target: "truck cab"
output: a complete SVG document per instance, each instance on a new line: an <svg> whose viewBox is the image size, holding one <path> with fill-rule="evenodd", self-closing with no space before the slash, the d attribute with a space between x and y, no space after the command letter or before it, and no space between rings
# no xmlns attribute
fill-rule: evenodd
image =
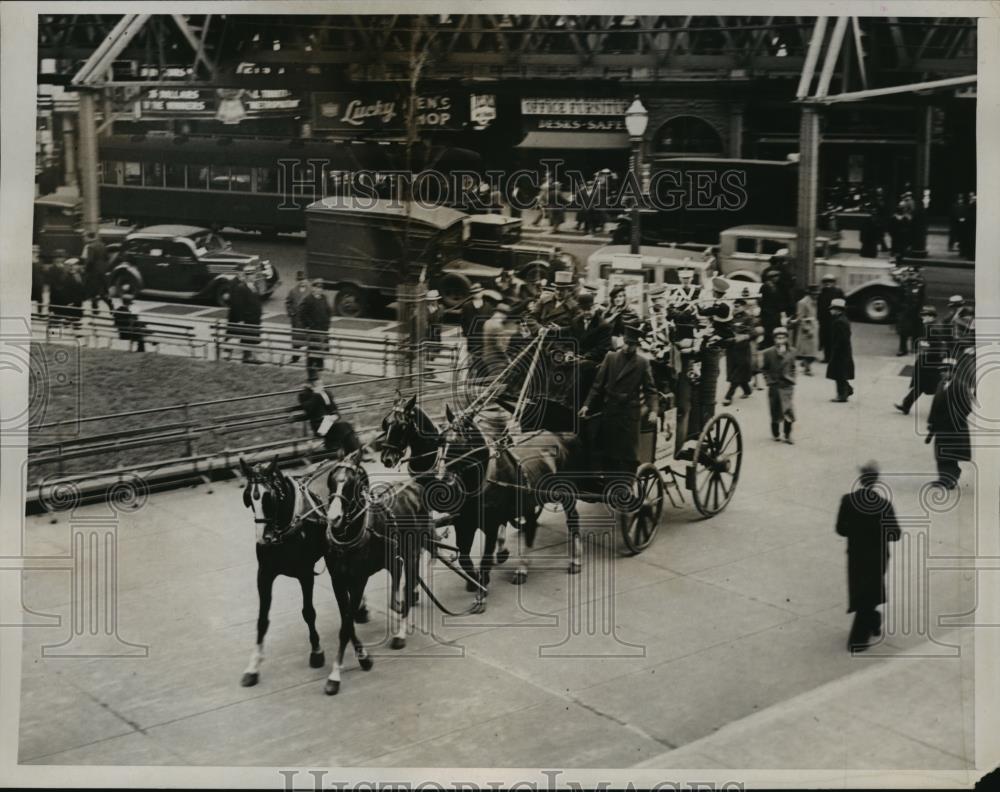
<svg viewBox="0 0 1000 792"><path fill-rule="evenodd" d="M84 235L81 198L71 194L55 193L38 198L34 202L33 244L37 247L39 260L44 264L50 264L59 258L80 257L84 247ZM118 225L109 223L100 225L98 232L108 249L109 254L114 254L127 235L134 230L134 226Z"/></svg>
<svg viewBox="0 0 1000 792"><path fill-rule="evenodd" d="M496 214L468 216L465 221L466 234L464 256L469 261L513 270L516 276L527 281L536 281L542 278L551 278L553 272L564 269L575 271L576 262L573 256L562 251L558 245L522 240L522 219Z"/></svg>
<svg viewBox="0 0 1000 792"><path fill-rule="evenodd" d="M833 276L845 294L849 311L868 322L886 323L892 320L900 299L900 285L891 275L896 266L887 260L861 257L858 253L841 251L839 233L821 231L817 233L814 266L816 282L826 275ZM721 231L718 260L720 274L726 278L759 282L772 256L783 248L790 259L795 259L799 250L796 228L789 226L765 225L740 225Z"/></svg>

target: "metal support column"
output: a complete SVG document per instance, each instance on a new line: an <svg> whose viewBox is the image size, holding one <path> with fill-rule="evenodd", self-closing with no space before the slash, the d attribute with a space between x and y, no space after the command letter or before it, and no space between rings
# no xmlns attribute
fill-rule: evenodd
<svg viewBox="0 0 1000 792"><path fill-rule="evenodd" d="M63 145L64 184L69 187L76 187L78 183L77 173L76 140L73 117L70 113L61 113L60 118L62 127Z"/></svg>
<svg viewBox="0 0 1000 792"><path fill-rule="evenodd" d="M100 213L97 172L98 162L97 129L95 107L98 98L93 90L80 90L79 95L79 122L78 129L81 194L83 205L83 220L84 230L96 233L98 229Z"/></svg>
<svg viewBox="0 0 1000 792"><path fill-rule="evenodd" d="M641 244L640 213L639 209L640 195L634 195L635 199L630 212L630 254L639 254ZM632 151L630 166L635 185L641 185L641 157L642 137L635 137L631 139Z"/></svg>
<svg viewBox="0 0 1000 792"><path fill-rule="evenodd" d="M929 103L917 108L917 144L914 187L916 191L929 187L930 174L933 108ZM914 195L915 200L919 196Z"/></svg>
<svg viewBox="0 0 1000 792"><path fill-rule="evenodd" d="M819 114L815 108L807 106L801 108L799 159L797 241L798 247L797 266L796 273L799 287L804 288L811 284L814 278L814 261L816 230L817 197L819 170L818 166L819 152Z"/></svg>
<svg viewBox="0 0 1000 792"><path fill-rule="evenodd" d="M734 106L730 108L729 125L729 158L738 159L742 157L743 121L743 106Z"/></svg>

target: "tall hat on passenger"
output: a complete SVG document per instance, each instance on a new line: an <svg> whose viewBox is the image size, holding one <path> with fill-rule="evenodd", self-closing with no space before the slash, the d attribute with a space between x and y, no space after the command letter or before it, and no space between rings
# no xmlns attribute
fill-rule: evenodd
<svg viewBox="0 0 1000 792"><path fill-rule="evenodd" d="M568 270L561 270L554 273L554 283L557 289L569 288L575 285L572 272Z"/></svg>

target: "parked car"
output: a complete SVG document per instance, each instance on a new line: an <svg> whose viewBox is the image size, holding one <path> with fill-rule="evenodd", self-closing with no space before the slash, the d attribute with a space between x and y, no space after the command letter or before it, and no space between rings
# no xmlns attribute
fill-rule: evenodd
<svg viewBox="0 0 1000 792"><path fill-rule="evenodd" d="M241 270L248 271L252 283L262 297L269 298L279 280L278 274L269 262L256 255L233 251L230 244L210 229L184 225L158 225L144 228L127 236L114 262L109 278L113 294L120 295L126 292L149 297L172 297L198 301L209 300L221 306L227 305L234 280Z"/></svg>
<svg viewBox="0 0 1000 792"><path fill-rule="evenodd" d="M79 257L83 251L84 239L81 198L74 195L55 193L34 200L33 243L37 248L39 261L44 264L52 263L58 258ZM103 222L99 227L98 234L105 244L109 255L113 255L127 236L135 230L134 226Z"/></svg>
<svg viewBox="0 0 1000 792"><path fill-rule="evenodd" d="M868 258L839 250L839 232L817 232L814 265L816 283L827 275L832 275L845 293L849 311L865 321L888 324L893 318L901 296L901 286L893 277L894 265L887 260ZM772 255L783 249L788 250L788 257L794 260L797 255L797 233L795 227L770 225L739 225L721 232L718 258L719 270L724 277L758 282Z"/></svg>

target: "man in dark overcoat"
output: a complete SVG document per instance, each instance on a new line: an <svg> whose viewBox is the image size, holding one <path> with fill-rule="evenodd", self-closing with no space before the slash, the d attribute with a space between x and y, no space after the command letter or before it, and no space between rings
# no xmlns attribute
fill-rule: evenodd
<svg viewBox="0 0 1000 792"><path fill-rule="evenodd" d="M293 351L289 364L296 364L300 358L298 350L307 345L307 335L303 330L303 326L300 311L302 303L310 293L311 287L304 271L299 270L296 274L296 283L289 291L286 297L286 313L289 317L291 330L291 344Z"/></svg>
<svg viewBox="0 0 1000 792"><path fill-rule="evenodd" d="M776 442L781 439L779 428L783 426L785 443L792 444L791 433L795 417L793 403L793 397L796 378L796 350L788 345L788 330L782 326L774 329L774 345L766 349L763 354L762 372L767 383L772 437Z"/></svg>
<svg viewBox="0 0 1000 792"><path fill-rule="evenodd" d="M361 447L361 443L351 424L341 418L339 410L334 400L320 379L318 371L309 369L308 380L298 395L296 407L292 408L293 412L302 412L313 433L324 440L324 450L333 455L341 457L355 451Z"/></svg>
<svg viewBox="0 0 1000 792"><path fill-rule="evenodd" d="M248 274L241 270L231 290L228 317L228 336L238 337L243 348L242 359L244 363L260 363L249 347L260 344L262 309L260 297L250 284Z"/></svg>
<svg viewBox="0 0 1000 792"><path fill-rule="evenodd" d="M836 397L831 401L838 402L845 402L855 392L849 381L854 379L855 373L851 337L851 326L846 314L846 302L841 298L835 298L831 303L829 312L832 318L829 333L829 357L826 378L836 381Z"/></svg>
<svg viewBox="0 0 1000 792"><path fill-rule="evenodd" d="M460 323L463 335L466 339L467 353L471 359L470 363L475 365L481 357L483 340L482 333L482 328L485 323L493 314L492 308L485 303L484 290L480 284L476 283L471 286L468 299L462 306ZM501 299L498 294L497 303Z"/></svg>
<svg viewBox="0 0 1000 792"><path fill-rule="evenodd" d="M934 443L934 451L939 477L934 483L949 490L956 488L961 474L959 462L971 460L971 447L968 424L972 395L968 386L968 378L963 377L961 381L954 376L956 361L953 357L943 360L940 378L928 416L928 433L925 443Z"/></svg>
<svg viewBox="0 0 1000 792"><path fill-rule="evenodd" d="M762 349L773 345L773 330L781 324L781 316L787 307L786 294L780 284L780 272L776 269L770 268L762 286L760 294L760 321L764 331L764 337L762 343Z"/></svg>
<svg viewBox="0 0 1000 792"><path fill-rule="evenodd" d="M307 368L309 372L317 373L324 368L325 360L325 354L329 348L329 332L331 317L331 309L323 288L323 280L317 279L311 283L311 293L302 302L299 310L302 326L307 334Z"/></svg>
<svg viewBox="0 0 1000 792"><path fill-rule="evenodd" d="M901 533L892 504L877 491L879 469L873 461L860 468L859 488L842 497L836 523L836 533L847 538L849 612L855 615L848 641L848 650L854 652L865 651L872 637L880 635L882 619L877 607L886 601L885 577L889 558L889 542L898 541Z"/></svg>
<svg viewBox="0 0 1000 792"><path fill-rule="evenodd" d="M895 408L906 415L921 394L932 395L936 392L940 377L940 370L944 359L948 357L947 351L950 334L949 327L935 323L938 311L932 306L928 305L922 307L920 315L923 331L921 336L916 343L914 365L908 392L900 403L894 404Z"/></svg>
<svg viewBox="0 0 1000 792"><path fill-rule="evenodd" d="M920 316L924 303L925 286L923 277L916 273L908 273L904 281L896 319L896 328L899 339L899 344L897 356L904 356L910 351L911 341L915 352L918 339L922 334L922 327Z"/></svg>
<svg viewBox="0 0 1000 792"><path fill-rule="evenodd" d="M110 312L114 309L108 293L107 275L109 267L109 260L105 244L98 234L89 231L86 238L86 245L83 252L85 276L85 284L87 295L90 299L92 311L96 313L99 301L103 301L108 307Z"/></svg>
<svg viewBox="0 0 1000 792"><path fill-rule="evenodd" d="M579 412L581 418L586 418L590 412L600 412L597 448L602 470L608 473L634 474L639 461L639 438L643 404L647 411L646 420L654 426L657 420L658 397L648 359L637 352L641 331L636 325L626 325L625 330L625 345L621 350L608 353L598 370L584 405Z"/></svg>
<svg viewBox="0 0 1000 792"><path fill-rule="evenodd" d="M819 348L823 353L823 362L827 363L829 359L828 349L829 345L829 331L832 318L829 310L831 302L835 299L845 297L844 293L837 285L833 275L824 275L821 280L821 288L817 300L817 313L819 328Z"/></svg>
<svg viewBox="0 0 1000 792"><path fill-rule="evenodd" d="M579 315L573 320L572 331L577 346L576 355L578 393L584 397L589 394L599 367L606 355L612 348L612 328L604 318L602 309L595 306L595 295L589 292L585 292L578 297Z"/></svg>

